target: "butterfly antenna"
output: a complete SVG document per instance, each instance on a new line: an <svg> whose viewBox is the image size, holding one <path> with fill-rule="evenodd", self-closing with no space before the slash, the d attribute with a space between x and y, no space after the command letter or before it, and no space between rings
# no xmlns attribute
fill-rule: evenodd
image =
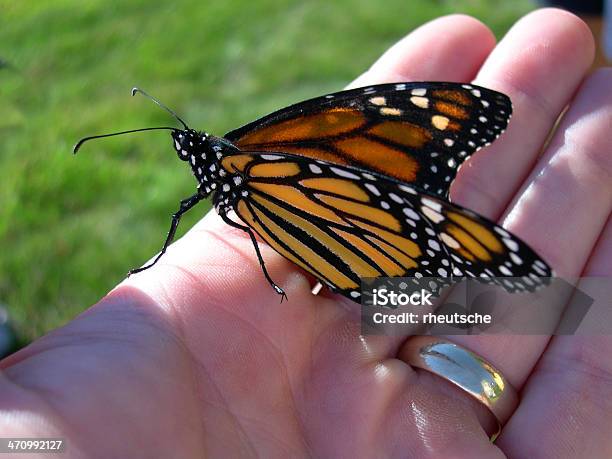
<svg viewBox="0 0 612 459"><path fill-rule="evenodd" d="M176 131L177 129L173 127L150 127L148 128L143 128L124 131L118 132L99 135L85 137L79 140L73 149L73 153L76 154L82 145L86 142L93 139L115 136L131 133L137 132L157 130L169 130Z"/></svg>
<svg viewBox="0 0 612 459"><path fill-rule="evenodd" d="M171 109L159 101L159 100L137 87L133 87L131 91L131 95L133 96L139 93L149 99L172 115L175 118L183 125L186 130L190 129L185 122Z"/></svg>

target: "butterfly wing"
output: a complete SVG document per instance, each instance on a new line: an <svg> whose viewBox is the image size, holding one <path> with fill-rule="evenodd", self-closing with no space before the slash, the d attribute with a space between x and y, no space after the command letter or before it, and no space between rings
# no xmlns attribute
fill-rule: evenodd
<svg viewBox="0 0 612 459"><path fill-rule="evenodd" d="M493 223L469 211L385 176L355 168L292 155L240 152L221 159L221 165L229 174L238 172L244 176L240 194L232 206L238 216L279 253L312 274L331 289L357 301L360 295L360 279L364 277L436 277L449 278L467 276L488 280L495 276L513 276L520 279L502 285L508 290L531 290L544 281L539 277L550 275L550 269L526 244Z"/></svg>
<svg viewBox="0 0 612 459"><path fill-rule="evenodd" d="M468 209L431 196L420 195L420 213L433 225L440 243L451 257L454 277L464 277L475 278L482 282L500 285L510 292L533 291L539 287L549 283L553 273L550 267L525 243L501 227Z"/></svg>
<svg viewBox="0 0 612 459"><path fill-rule="evenodd" d="M506 127L512 110L509 98L501 93L473 85L438 82L416 82L378 85L338 92L302 102L277 111L226 134L225 138L244 151L262 151L290 153L343 165L350 165L396 178L441 197L448 196L449 187L460 166L472 153L496 139Z"/></svg>

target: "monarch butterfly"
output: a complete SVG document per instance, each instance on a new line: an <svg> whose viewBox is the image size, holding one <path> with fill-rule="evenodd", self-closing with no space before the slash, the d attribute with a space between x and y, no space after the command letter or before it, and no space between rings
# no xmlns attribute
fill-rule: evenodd
<svg viewBox="0 0 612 459"><path fill-rule="evenodd" d="M329 94L284 108L220 137L193 130L169 108L136 87L131 94L139 92L173 115L185 128L153 127L82 138L73 151L90 139L156 129L170 129L177 157L188 162L198 183L197 193L181 202L159 255L149 264L129 272L133 274L149 268L158 261L172 241L182 215L211 194L214 207L226 223L248 233L265 277L282 299L287 295L268 275L255 234L283 256L307 271L332 290L360 302L360 277L436 277L450 280L466 276L502 285L508 291L532 290L547 282L552 270L526 244L489 220L447 200L450 184L461 165L471 154L496 139L506 127L512 110L508 96L476 85L439 82L416 82L377 85Z"/></svg>

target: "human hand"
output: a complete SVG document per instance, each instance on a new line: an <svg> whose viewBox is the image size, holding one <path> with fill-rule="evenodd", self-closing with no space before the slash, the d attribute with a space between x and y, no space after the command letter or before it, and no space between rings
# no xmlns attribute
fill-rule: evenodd
<svg viewBox="0 0 612 459"><path fill-rule="evenodd" d="M310 278L271 249L260 244L271 277L286 290L290 302L282 304L263 277L249 239L211 213L169 249L156 267L129 278L83 315L0 363L0 431L3 436L60 436L67 439L67 455L74 457L314 456L319 457L568 457L611 457L612 367L610 337L483 336L451 338L493 362L522 394L521 403L494 445L482 427L489 418L485 408L440 378L413 368L396 358L403 340L379 336L359 336L358 307L330 294L310 295ZM600 70L583 81L593 56L593 37L581 21L568 13L550 9L534 12L519 21L497 47L488 28L466 16L450 16L428 23L397 44L352 86L398 81L425 80L471 81L510 95L515 111L508 130L496 143L473 156L461 170L450 192L454 201L497 220L536 250L561 276L612 275L612 139L612 70ZM549 146L538 156L559 114L570 101L570 108Z"/></svg>

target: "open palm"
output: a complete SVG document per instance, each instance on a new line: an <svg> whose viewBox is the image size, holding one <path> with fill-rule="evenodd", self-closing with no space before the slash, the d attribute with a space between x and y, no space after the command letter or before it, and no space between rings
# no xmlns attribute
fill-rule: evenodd
<svg viewBox="0 0 612 459"><path fill-rule="evenodd" d="M612 457L612 379L612 338L496 336L452 338L493 362L521 392L522 401L495 444L490 443L483 427L489 420L487 412L458 389L428 373L416 371L396 357L403 340L387 337L359 336L358 306L330 294L310 295L311 279L264 244L260 245L272 278L286 290L290 302L281 304L261 273L250 240L211 213L171 248L158 265L127 280L81 316L0 363L0 436L64 436L69 457L245 457L505 457ZM491 32L476 20L463 16L448 16L424 25L392 48L351 86L418 80L472 81L510 95L515 112L507 132L496 143L473 156L460 172L450 195L456 202L500 222L535 249L561 276L612 275L612 135L612 70L600 70L585 79L593 54L593 39L583 22L568 13L550 9L537 11L520 20L497 47ZM571 106L551 142L540 153L550 131L566 104Z"/></svg>

